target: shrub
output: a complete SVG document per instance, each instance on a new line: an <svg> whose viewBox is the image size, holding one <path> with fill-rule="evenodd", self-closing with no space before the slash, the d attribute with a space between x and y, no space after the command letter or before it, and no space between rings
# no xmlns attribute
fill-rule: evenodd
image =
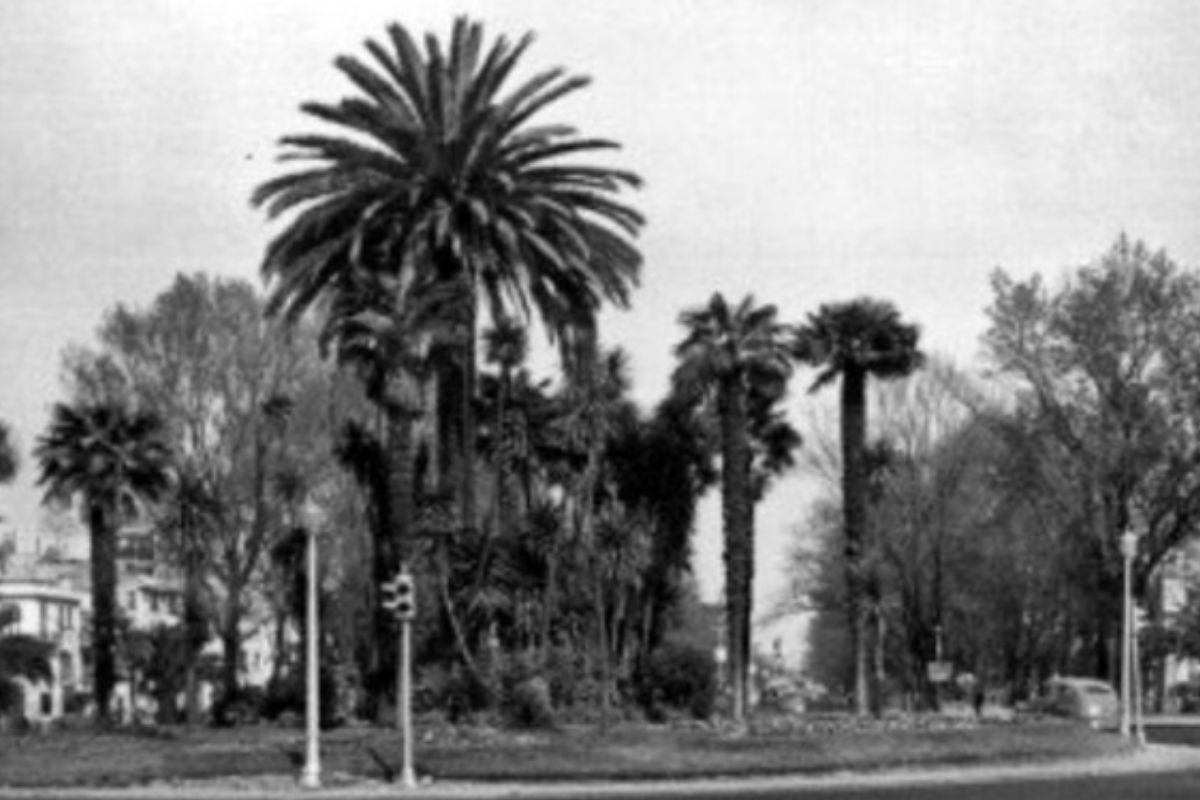
<svg viewBox="0 0 1200 800"><path fill-rule="evenodd" d="M505 724L511 727L531 729L553 727L556 723L550 682L544 676L535 658L530 654L515 654L500 663L500 712Z"/></svg>
<svg viewBox="0 0 1200 800"><path fill-rule="evenodd" d="M303 720L306 712L307 693L306 676L303 670L294 670L287 673L277 681L269 684L265 691L248 686L242 689L232 709L237 711L244 707L248 712L252 709L263 718L274 721L284 716L295 716ZM336 727L346 721L340 713L336 680L329 670L321 668L318 679L320 727L325 728ZM255 714L248 713L238 721L244 722L253 721Z"/></svg>
<svg viewBox="0 0 1200 800"><path fill-rule="evenodd" d="M635 675L635 684L638 700L650 719L662 719L666 709L688 712L698 719L708 718L713 711L717 693L717 665L711 652L693 645L667 642L648 656Z"/></svg>
<svg viewBox="0 0 1200 800"><path fill-rule="evenodd" d="M501 710L506 724L511 727L529 729L539 729L552 728L555 724L555 716L550 697L549 685L545 679L538 675L519 682L505 693L505 699Z"/></svg>
<svg viewBox="0 0 1200 800"><path fill-rule="evenodd" d="M451 723L463 721L467 716L489 708L494 701L495 689L474 677L469 671L457 663L449 667L434 665L423 669L418 676L414 691L413 705L415 713L428 713L435 710L442 711Z"/></svg>

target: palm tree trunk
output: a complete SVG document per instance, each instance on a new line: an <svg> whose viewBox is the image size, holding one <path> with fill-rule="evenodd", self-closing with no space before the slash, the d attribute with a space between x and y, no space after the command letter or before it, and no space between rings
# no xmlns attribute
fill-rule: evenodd
<svg viewBox="0 0 1200 800"><path fill-rule="evenodd" d="M850 623L850 639L854 654L855 682L855 709L862 716L871 712L869 686L869 648L866 634L867 624L863 599L863 547L867 526L867 491L864 453L866 441L867 415L865 390L867 377L861 370L846 368L842 375L841 420L841 436L843 467L843 504L848 616Z"/></svg>
<svg viewBox="0 0 1200 800"><path fill-rule="evenodd" d="M736 722L744 722L748 709L748 655L749 633L747 626L749 606L747 594L751 554L748 550L752 523L751 509L750 452L747 440L747 418L744 393L738 376L722 379L718 397L722 443L722 500L728 639L728 651L733 698L732 716Z"/></svg>
<svg viewBox="0 0 1200 800"><path fill-rule="evenodd" d="M93 620L93 679L97 718L103 724L109 723L111 697L116 678L115 652L117 575L115 515L98 500L89 500L89 526L92 550L90 569L92 584Z"/></svg>
<svg viewBox="0 0 1200 800"><path fill-rule="evenodd" d="M465 530L472 530L476 525L476 505L474 471L476 428L474 404L478 368L476 350L477 303L472 280L467 289L470 293L468 300L469 306L466 335L463 347L463 395L461 399L462 429L462 461L461 465L462 517L461 524Z"/></svg>

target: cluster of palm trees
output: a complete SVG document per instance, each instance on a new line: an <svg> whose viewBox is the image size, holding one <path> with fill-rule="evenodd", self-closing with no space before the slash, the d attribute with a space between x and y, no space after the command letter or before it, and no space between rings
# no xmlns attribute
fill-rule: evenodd
<svg viewBox="0 0 1200 800"><path fill-rule="evenodd" d="M916 326L904 322L892 304L868 298L823 305L797 326L780 323L775 305L756 305L751 296L732 306L718 292L707 305L683 312L680 319L688 334L675 350L679 363L673 378L673 392L693 403L708 404L708 415L717 422L720 447L727 624L734 719L742 719L748 705L748 671L751 654L752 592L754 561L754 504L762 498L769 478L789 466L799 438L779 410L795 362L818 369L813 392L840 379L841 397L842 495L848 624L856 664L855 695L859 713L876 710L868 680L868 594L878 591L862 559L870 505L865 461L868 455L866 385L869 378L890 379L908 375L923 363Z"/></svg>
<svg viewBox="0 0 1200 800"><path fill-rule="evenodd" d="M377 696L394 672L394 623L371 594L402 565L417 567L429 648L446 651L482 684L494 649L531 654L543 667L563 654L583 654L603 710L637 662L663 642L685 591L696 501L720 474L725 536L727 620L735 718L747 712L755 506L800 443L782 405L796 360L821 369L814 388L842 379L846 568L852 599L872 592L859 561L867 507L862 462L866 432L865 381L907 374L920 364L916 332L890 305L866 299L822 307L798 326L781 323L776 307L714 295L708 304L684 312L671 393L649 416L640 415L628 397L628 359L600 344L599 317L604 305L627 307L643 260L634 242L644 219L624 198L641 180L628 171L578 161L617 148L613 141L585 137L569 126L541 121L556 102L587 86L588 80L551 68L513 87L510 79L533 38L486 40L481 24L458 19L446 44L430 34L421 45L399 24L365 46L371 60L342 56L335 64L358 91L337 103L306 103L301 109L322 125L320 132L284 137L281 157L295 167L261 185L252 198L278 224L262 260L270 313L293 323L314 319L322 349L357 379L375 422L347 421L335 451L362 488L370 531L368 685ZM114 677L115 539L119 521L141 504L154 505L171 487L170 453L154 415L103 403L58 406L36 453L49 496L80 496L93 544L94 662L97 708L106 715ZM556 389L534 381L525 365L532 331L542 331L557 348L563 381ZM857 638L865 622L854 599L849 623Z"/></svg>
<svg viewBox="0 0 1200 800"><path fill-rule="evenodd" d="M574 160L618 147L609 140L583 137L568 125L540 123L544 111L589 82L551 68L505 93L506 82L532 40L486 42L481 25L459 18L446 45L428 35L422 48L400 24L388 28L386 41L367 41L370 63L346 56L335 62L359 93L336 104L307 103L302 110L337 131L284 137L285 158L306 164L260 186L253 201L286 221L267 249L262 270L272 288L271 308L294 319L319 306L326 338L344 360L357 365L389 428L386 456L391 492L387 525L376 554L381 565L410 556L399 532L417 530L413 427L431 402L436 407L438 476L431 488L458 493L446 523L463 540L479 539L476 476L477 339L482 315L492 322L488 349L500 366L494 453L497 470L494 533L512 525L516 452L528 436L528 422L514 421L513 370L525 345L518 332L537 322L559 346L569 408L559 446L578 455L579 467L569 484L568 527L595 553L609 507L597 501L612 492L604 458L621 392L620 358L598 346L597 315L603 303L626 306L642 260L633 242L644 220L620 195L641 183L633 173ZM865 380L867 376L897 377L920 365L916 331L889 305L868 300L826 306L795 330L778 322L773 306L756 307L751 297L732 307L719 294L705 307L684 313L673 403L716 420L721 452L727 589L736 717L744 713L750 633L754 503L798 441L779 409L794 358L823 368L815 388L842 377L847 569L853 596L868 591L857 565L864 529ZM448 618L456 620L445 552L441 593ZM609 652L611 627L599 624L600 651ZM552 577L543 610L549 620L555 602ZM470 649L459 626L453 625L465 658Z"/></svg>

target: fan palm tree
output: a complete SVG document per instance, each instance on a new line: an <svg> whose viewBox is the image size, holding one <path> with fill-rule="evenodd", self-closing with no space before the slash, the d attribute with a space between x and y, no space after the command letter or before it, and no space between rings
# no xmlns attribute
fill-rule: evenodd
<svg viewBox="0 0 1200 800"><path fill-rule="evenodd" d="M841 378L840 410L845 557L851 645L855 655L855 694L857 711L863 715L879 708L869 695L869 644L866 640L866 610L864 604L863 548L868 529L869 481L866 459L868 420L866 393L868 379L890 380L907 376L920 367L924 358L918 347L919 327L904 322L894 305L868 297L822 306L797 329L792 348L795 359L819 370L810 392L815 392Z"/></svg>
<svg viewBox="0 0 1200 800"><path fill-rule="evenodd" d="M466 302L459 370L462 376L460 481L461 525L475 526L473 470L476 325L481 299L492 319L538 316L552 337L565 345L596 324L597 312L606 301L625 306L642 261L632 242L643 222L640 214L619 200L620 191L641 185L631 172L575 162L574 158L618 147L613 141L581 137L572 127L531 123L546 108L590 83L552 68L505 92L509 76L533 40L529 34L514 44L502 36L486 47L482 25L458 18L447 46L430 34L423 50L401 24L390 25L386 40L365 43L373 64L345 55L334 63L359 92L335 104L306 103L301 111L339 132L285 136L283 158L308 164L261 184L252 199L273 218L288 214L289 220L268 246L261 269L273 286L270 308L295 319L320 298L337 294L339 277L359 267L404 281L425 273L460 289Z"/></svg>
<svg viewBox="0 0 1200 800"><path fill-rule="evenodd" d="M53 650L52 645L29 635L4 632L19 621L20 609L15 606L2 606L0 610L0 715L19 709L23 694L17 679L51 682L53 676L50 658Z"/></svg>
<svg viewBox="0 0 1200 800"><path fill-rule="evenodd" d="M115 404L73 405L55 404L49 427L36 444L35 455L41 466L39 485L46 487L47 500L66 500L79 495L90 533L93 619L93 664L96 708L101 719L107 719L115 675L116 607L117 575L116 553L117 535L122 521L135 513L138 503L156 501L169 487L169 454L161 421L152 413L129 410Z"/></svg>
<svg viewBox="0 0 1200 800"><path fill-rule="evenodd" d="M752 468L751 411L757 397L781 397L792 370L784 340L786 327L777 322L777 309L772 305L758 306L750 295L733 307L717 292L707 305L683 311L679 320L688 333L675 349L678 364L673 375L673 394L715 409L719 428L728 638L734 719L743 720L747 709L753 567L753 507L756 494Z"/></svg>

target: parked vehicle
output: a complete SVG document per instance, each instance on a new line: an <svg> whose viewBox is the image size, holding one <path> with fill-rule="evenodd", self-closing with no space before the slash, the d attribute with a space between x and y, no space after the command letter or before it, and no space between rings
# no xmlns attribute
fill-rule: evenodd
<svg viewBox="0 0 1200 800"><path fill-rule="evenodd" d="M1068 677L1056 677L1047 682L1043 696L1037 704L1037 709L1041 712L1085 721L1093 728L1106 728L1115 727L1119 724L1120 705L1118 695L1108 683L1092 678Z"/></svg>
<svg viewBox="0 0 1200 800"><path fill-rule="evenodd" d="M1200 684L1194 683L1182 683L1170 687L1168 694L1168 706L1170 711L1185 714L1193 714L1200 713Z"/></svg>

